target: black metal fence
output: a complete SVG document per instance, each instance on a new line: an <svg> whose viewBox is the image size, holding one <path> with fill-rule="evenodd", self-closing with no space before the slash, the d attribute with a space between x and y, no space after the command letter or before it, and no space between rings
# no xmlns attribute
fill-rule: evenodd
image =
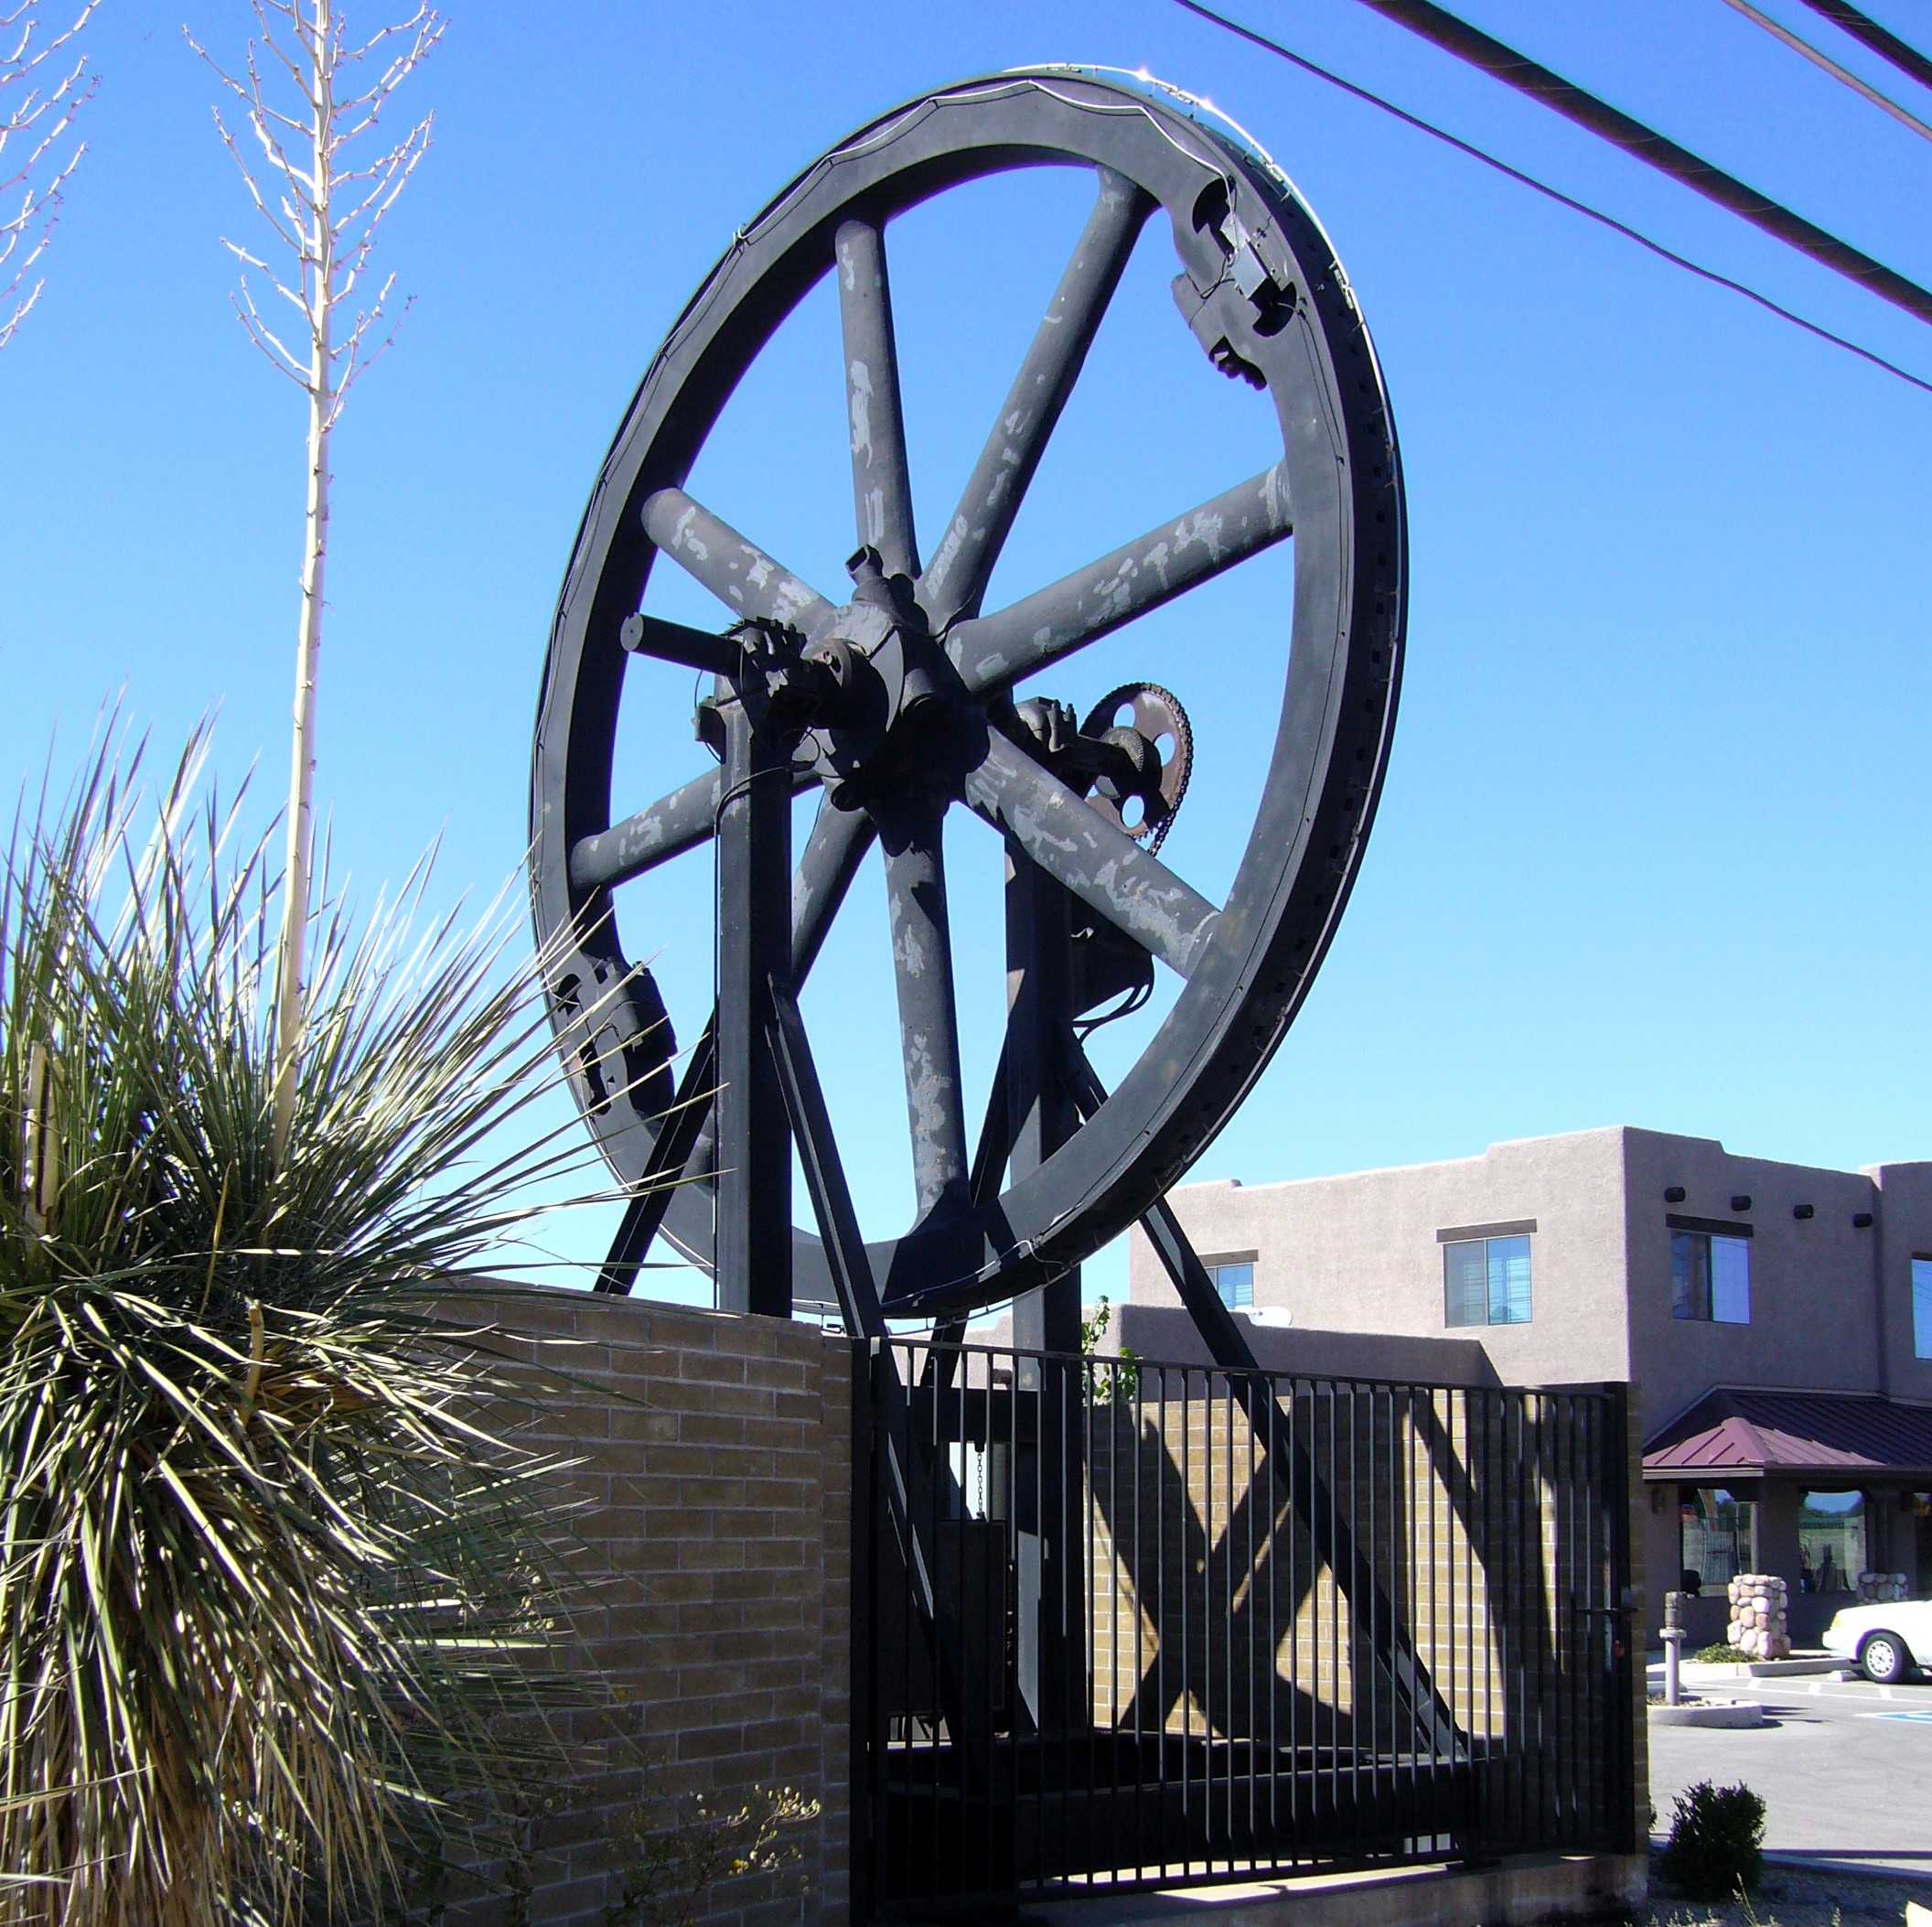
<svg viewBox="0 0 1932 1927"><path fill-rule="evenodd" d="M870 1911L932 1900L1218 1881L1267 1872L1549 1850L1630 1850L1634 1825L1625 1397L1620 1387L1489 1390L1298 1377L894 1340L871 1348L871 1438L862 1441L859 1516L871 1520L857 1595L862 1782L855 1799L855 1874Z"/></svg>

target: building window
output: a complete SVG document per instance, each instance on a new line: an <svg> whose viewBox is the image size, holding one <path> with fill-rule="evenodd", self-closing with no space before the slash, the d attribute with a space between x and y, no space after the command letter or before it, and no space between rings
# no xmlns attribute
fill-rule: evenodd
<svg viewBox="0 0 1932 1927"><path fill-rule="evenodd" d="M1680 1319L1741 1324L1750 1323L1750 1241L1745 1238L1675 1229L1670 1233L1674 1316Z"/></svg>
<svg viewBox="0 0 1932 1927"><path fill-rule="evenodd" d="M1527 1234L1452 1240L1444 1243L1445 1323L1452 1327L1529 1323L1531 1318L1530 1240Z"/></svg>
<svg viewBox="0 0 1932 1927"><path fill-rule="evenodd" d="M1755 1545L1755 1502L1722 1489L1685 1488L1680 1506L1681 1584L1686 1591L1722 1587L1739 1573L1756 1570Z"/></svg>
<svg viewBox="0 0 1932 1927"><path fill-rule="evenodd" d="M1212 1263L1208 1267L1223 1303L1232 1309L1251 1308L1253 1304L1254 1263L1251 1258Z"/></svg>
<svg viewBox="0 0 1932 1927"><path fill-rule="evenodd" d="M1812 1491L1802 1494L1798 1516L1800 1590L1819 1593L1856 1592L1859 1575L1867 1569L1864 1494L1861 1491Z"/></svg>
<svg viewBox="0 0 1932 1927"><path fill-rule="evenodd" d="M1932 1257L1914 1255L1911 1269L1915 1356L1921 1359L1932 1359Z"/></svg>

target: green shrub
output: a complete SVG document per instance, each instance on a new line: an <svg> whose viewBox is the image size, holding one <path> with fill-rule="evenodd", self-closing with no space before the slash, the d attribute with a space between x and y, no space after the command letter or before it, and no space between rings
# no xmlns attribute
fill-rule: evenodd
<svg viewBox="0 0 1932 1927"><path fill-rule="evenodd" d="M1716 1642L1699 1651L1692 1656L1697 1663L1711 1664L1749 1663L1755 1656L1735 1646L1723 1642Z"/></svg>
<svg viewBox="0 0 1932 1927"><path fill-rule="evenodd" d="M0 1920L58 1918L65 1927L200 1927L373 1913L496 1790L558 1770L543 1717L542 1654L561 1636L553 1467L478 1428L478 1398L514 1390L450 1324L451 1275L487 1263L523 1209L519 1188L563 1155L521 1123L545 1088L550 1048L529 974L506 962L508 931L411 932L406 904L352 928L324 891L315 925L296 1114L284 1157L273 1157L274 880L204 781L198 738L151 811L137 785L139 759L100 749L66 801L18 823L0 882Z"/></svg>
<svg viewBox="0 0 1932 1927"><path fill-rule="evenodd" d="M1762 1798L1742 1784L1719 1789L1707 1781L1690 1787L1676 1801L1669 1837L1659 1859L1659 1872L1691 1899L1702 1900L1727 1900L1755 1890L1762 1875L1766 1806Z"/></svg>

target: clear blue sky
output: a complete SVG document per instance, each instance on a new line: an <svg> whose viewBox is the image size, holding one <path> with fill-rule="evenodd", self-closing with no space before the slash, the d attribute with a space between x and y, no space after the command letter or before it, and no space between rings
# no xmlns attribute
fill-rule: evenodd
<svg viewBox="0 0 1932 1927"><path fill-rule="evenodd" d="M846 129L928 84L1040 59L1140 66L1214 100L1274 153L1335 237L1376 337L1402 435L1413 551L1409 662L1392 769L1362 879L1315 995L1257 1093L1197 1169L1257 1181L1475 1153L1493 1140L1622 1122L1721 1137L1736 1151L1831 1165L1932 1156L1924 966L1932 941L1925 859L1932 675L1927 654L1931 401L1155 0L1079 4L520 6L453 0L449 33L405 104L436 113L436 143L392 222L383 257L418 302L395 351L357 394L339 440L317 794L363 887L394 879L440 834L442 890L489 894L521 860L530 727L548 620L585 494L655 344L738 223ZM57 724L72 747L112 692L170 742L215 703L225 770L262 759L264 802L283 783L302 499L300 398L256 361L227 308L229 235L251 220L171 6L107 0L91 39L102 82L40 308L0 360L0 765L38 768ZM1932 150L1713 0L1468 0L1468 16L1919 279L1932 282ZM1268 458L1261 410L1207 369L1164 294L1165 238L1150 229L994 591L1031 587L1254 470ZM1345 0L1240 0L1241 16L1669 242L1930 374L1932 334ZM1035 175L907 220L893 239L918 498L928 529L950 504L1062 262L1087 190ZM1283 570L1274 557L1092 654L1042 690L1083 703L1128 674L1169 683L1193 711L1204 761L1167 854L1210 895L1226 887L1272 726L1239 673L1250 649L1279 688ZM727 415L692 487L827 590L850 544L834 311L810 298ZM870 1230L891 1231L910 1201L880 889L858 889L807 1003ZM633 953L654 953L687 1036L709 995L703 858L626 901ZM1001 992L991 833L953 832L970 1078L989 1071ZM617 802L633 808L695 770L686 681L667 675L628 700ZM234 0L190 0L196 33L233 51L249 17ZM702 596L660 576L652 607L716 624ZM1118 1250L1089 1266L1089 1288L1122 1288ZM1810 35L1830 31L1793 0L1771 2ZM601 1217L571 1240L601 1250Z"/></svg>

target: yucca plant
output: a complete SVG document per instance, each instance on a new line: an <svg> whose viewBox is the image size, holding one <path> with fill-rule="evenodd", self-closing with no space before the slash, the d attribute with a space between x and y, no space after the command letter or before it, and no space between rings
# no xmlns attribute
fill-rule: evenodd
<svg viewBox="0 0 1932 1927"><path fill-rule="evenodd" d="M551 1071L531 970L510 966L507 915L420 931L421 893L354 924L325 893L315 923L299 1093L284 1157L274 1160L275 879L207 780L205 735L144 806L137 752L98 748L65 801L23 813L0 890L0 1920L88 1927L197 1927L218 1921L369 1916L394 1906L412 1848L463 1830L550 1745L541 1703L562 1675L542 1661L561 1641L553 1466L497 1436L516 1393L451 1323L452 1278L488 1260L534 1209L528 1193L577 1159L574 1140L536 1128Z"/></svg>

